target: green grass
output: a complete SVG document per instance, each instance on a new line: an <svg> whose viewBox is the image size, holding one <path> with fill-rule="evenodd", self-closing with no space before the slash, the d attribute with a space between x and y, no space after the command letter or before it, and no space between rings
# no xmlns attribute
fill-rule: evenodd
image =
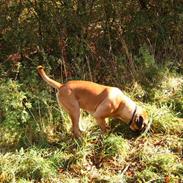
<svg viewBox="0 0 183 183"><path fill-rule="evenodd" d="M1 182L5 182L18 181L19 179L30 180L35 180L40 181L41 179L43 180L47 180L52 178L55 174L55 170L53 164L53 162L43 156L42 152L37 149L31 148L25 152L24 149L20 149L20 150L13 153L11 152L12 153L1 154L0 159L0 172L1 172L0 176L0 180Z"/></svg>
<svg viewBox="0 0 183 183"><path fill-rule="evenodd" d="M34 137L31 142L27 144L26 138L16 132L16 129L10 131L1 124L0 128L1 136L0 146L1 150L0 155L0 183L16 182L21 183L41 182L50 183L66 182L71 183L84 183L91 182L100 183L137 182L141 183L150 182L157 182L161 183L168 182L181 182L183 179L183 162L182 158L183 148L183 121L181 117L182 101L182 91L181 80L176 78L176 87L169 83L169 79L162 80L161 85L154 89L154 95L148 93L151 98L150 103L143 103L149 114L151 123L147 132L139 136L130 131L129 127L118 120L110 119L108 122L111 129L107 134L102 134L94 119L89 115L82 113L81 124L83 130L84 130L82 138L78 139L74 139L70 131L71 124L66 113L58 110L56 102L52 101L51 105L46 103L48 113L48 117L43 116L40 109L38 121L39 130L43 130L42 133L33 133ZM147 95L146 91L138 84L136 90L129 92L131 97L135 99L138 95ZM170 92L168 96L166 91ZM175 89L170 88L175 87Z"/></svg>

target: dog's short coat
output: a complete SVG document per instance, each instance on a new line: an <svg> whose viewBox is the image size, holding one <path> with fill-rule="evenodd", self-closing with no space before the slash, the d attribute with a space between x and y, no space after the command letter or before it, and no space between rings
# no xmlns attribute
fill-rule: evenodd
<svg viewBox="0 0 183 183"><path fill-rule="evenodd" d="M130 125L130 128L134 131L142 131L146 126L148 121L148 117L146 112L142 110L142 108L138 106L118 88L101 85L93 82L87 81L77 80L69 81L64 84L62 84L48 77L44 71L43 66L38 66L37 69L41 77L51 86L57 90L57 99L59 106L63 108L69 115L72 122L72 130L75 137L79 137L81 133L79 126L80 108L90 113L96 120L102 131L106 132L106 125L105 118L112 117L118 118Z"/></svg>

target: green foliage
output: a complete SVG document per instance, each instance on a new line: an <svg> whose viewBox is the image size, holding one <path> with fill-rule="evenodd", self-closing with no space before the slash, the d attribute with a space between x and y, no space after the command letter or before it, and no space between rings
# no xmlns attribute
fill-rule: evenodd
<svg viewBox="0 0 183 183"><path fill-rule="evenodd" d="M53 57L60 59L60 66L62 71L64 71L64 78L77 77L99 81L114 82L116 79L116 70L122 72L121 67L117 63L118 58L122 56L124 59L125 70L135 68L136 73L139 69L135 66L141 64L146 68L148 73L155 69L153 76L157 74L157 67L155 66L158 61L158 66L166 61L166 59L176 60L174 66L182 68L181 64L182 52L181 45L182 21L183 21L181 12L182 8L182 4L180 0L175 2L161 1L162 2L138 1L125 1L122 3L119 1L112 2L94 1L83 2L77 1L70 1L66 3L62 3L58 1L48 1L45 3L41 0L35 2L31 0L22 2L12 1L3 1L0 10L2 15L1 19L2 25L1 39L2 43L1 50L1 54L2 60L6 60L10 54L21 53L23 62L32 62L37 55L40 56L43 51ZM58 67L51 61L43 60L44 64L48 63L54 67L53 71L57 71ZM140 54L137 65L135 57ZM128 78L134 79L132 75L128 73ZM42 61L42 57L40 61L35 61L37 65ZM112 72L106 72L107 68L111 69ZM27 65L32 66L32 63L27 63Z"/></svg>
<svg viewBox="0 0 183 183"><path fill-rule="evenodd" d="M153 66L154 68L156 65L154 56L148 51L147 46L144 46L140 48L139 51L139 57L137 61L139 65L140 63L146 71L147 68L150 72L150 68L151 70Z"/></svg>
<svg viewBox="0 0 183 183"><path fill-rule="evenodd" d="M18 84L18 82L10 80L6 81L1 81L0 90L0 96L1 108L3 115L4 118L3 123L9 128L14 128L19 127L24 125L29 121L30 117L27 111L27 109L29 109L31 108L31 104L27 102L26 92L25 94L20 88L20 84Z"/></svg>

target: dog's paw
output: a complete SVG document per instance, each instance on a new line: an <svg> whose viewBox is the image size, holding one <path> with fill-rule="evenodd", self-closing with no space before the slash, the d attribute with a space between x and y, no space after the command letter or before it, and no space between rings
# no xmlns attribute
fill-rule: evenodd
<svg viewBox="0 0 183 183"><path fill-rule="evenodd" d="M81 136L81 131L79 130L73 130L73 134L75 138L80 138Z"/></svg>

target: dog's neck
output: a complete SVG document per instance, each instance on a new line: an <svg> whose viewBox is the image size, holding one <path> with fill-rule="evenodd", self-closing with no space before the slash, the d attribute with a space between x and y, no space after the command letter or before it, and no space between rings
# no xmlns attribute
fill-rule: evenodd
<svg viewBox="0 0 183 183"><path fill-rule="evenodd" d="M119 113L121 120L122 120L126 123L129 124L130 120L131 121L134 114L134 111L137 110L137 106L134 101L133 101L128 97L124 95L123 98L123 102L121 106L120 107L120 111L119 109L120 115Z"/></svg>

